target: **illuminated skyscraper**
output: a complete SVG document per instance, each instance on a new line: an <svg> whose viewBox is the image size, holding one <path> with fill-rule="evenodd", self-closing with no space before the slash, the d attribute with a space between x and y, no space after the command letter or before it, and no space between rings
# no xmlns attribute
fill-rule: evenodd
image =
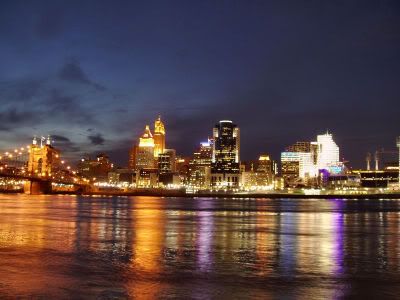
<svg viewBox="0 0 400 300"><path fill-rule="evenodd" d="M157 159L159 155L163 153L165 148L165 136L166 132L165 131L165 127L162 121L161 122L161 117L159 116L154 125L154 157Z"/></svg>
<svg viewBox="0 0 400 300"><path fill-rule="evenodd" d="M317 149L317 166L319 170L326 169L331 166L337 166L339 163L339 148L333 139L332 134L326 133L327 134L317 136L317 143L316 141Z"/></svg>
<svg viewBox="0 0 400 300"><path fill-rule="evenodd" d="M139 140L139 144L137 148L137 152L135 156L136 162L136 168L138 169L155 168L154 151L155 145L153 136L148 125L146 125L145 130L143 134L140 138Z"/></svg>
<svg viewBox="0 0 400 300"><path fill-rule="evenodd" d="M232 121L226 120L222 120L213 128L213 138L214 142L213 147L211 171L212 175L211 179L213 187L221 188L238 187L239 183L239 164L240 142L240 132L238 127Z"/></svg>
<svg viewBox="0 0 400 300"><path fill-rule="evenodd" d="M159 154L158 159L158 168L159 174L172 173L176 171L176 161L175 163L176 157L176 151L173 149L164 149L164 152Z"/></svg>
<svg viewBox="0 0 400 300"><path fill-rule="evenodd" d="M199 149L194 153L192 158L189 163L189 171L190 175L189 179L189 183L192 187L203 188L209 188L210 185L211 175L212 149L213 149L212 140L208 140L208 142L201 143Z"/></svg>
<svg viewBox="0 0 400 300"><path fill-rule="evenodd" d="M317 147L314 142L297 142L290 146L286 147L285 152L281 152L281 165L282 177L284 178L286 185L296 185L300 183L304 184L308 179L313 178L317 175L316 160L317 162Z"/></svg>

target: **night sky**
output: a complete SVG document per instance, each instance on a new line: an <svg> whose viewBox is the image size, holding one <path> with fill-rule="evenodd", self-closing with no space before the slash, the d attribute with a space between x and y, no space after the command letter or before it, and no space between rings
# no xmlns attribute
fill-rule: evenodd
<svg viewBox="0 0 400 300"><path fill-rule="evenodd" d="M56 145L71 158L77 158L84 153L108 152L113 160L122 165L126 163L129 149L148 123L152 125L159 113L167 126L167 147L177 149L178 154L190 155L200 142L211 136L213 125L221 119L231 119L241 127L241 159L255 159L261 153L271 153L276 160L284 147L299 140L314 140L316 136L329 130L340 147L342 156L354 166L363 167L366 152L381 148L395 150L395 137L399 135L400 95L400 1L299 1L147 1L3 1L0 6L0 149L29 144L33 135L52 135Z"/></svg>

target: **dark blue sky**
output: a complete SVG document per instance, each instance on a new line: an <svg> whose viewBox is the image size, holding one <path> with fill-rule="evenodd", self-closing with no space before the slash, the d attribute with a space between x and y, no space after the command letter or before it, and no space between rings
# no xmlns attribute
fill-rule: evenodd
<svg viewBox="0 0 400 300"><path fill-rule="evenodd" d="M116 162L123 163L127 161L127 152L146 124L152 123L159 113L166 124L168 146L185 155L192 153L198 143L211 134L213 125L220 119L231 119L241 127L242 159L255 159L261 151L271 153L277 160L284 147L298 140L314 140L316 135L330 130L341 149L341 155L357 166L363 165L365 153L382 147L395 149L395 137L399 135L400 93L400 1L259 1L32 1L12 1L0 2L0 148L27 144L33 135L53 135L57 146L67 151L69 157L78 157L83 152L107 151Z"/></svg>

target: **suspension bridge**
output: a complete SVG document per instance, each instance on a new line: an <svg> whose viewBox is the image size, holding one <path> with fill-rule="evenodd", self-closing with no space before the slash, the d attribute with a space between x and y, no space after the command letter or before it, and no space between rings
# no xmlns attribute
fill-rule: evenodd
<svg viewBox="0 0 400 300"><path fill-rule="evenodd" d="M55 192L82 192L89 187L89 180L83 178L67 164L66 160L62 159L60 151L52 146L50 137L47 138L33 139L32 144L6 151L0 153L0 178L5 182L16 182L23 186L24 192L30 194L45 194Z"/></svg>

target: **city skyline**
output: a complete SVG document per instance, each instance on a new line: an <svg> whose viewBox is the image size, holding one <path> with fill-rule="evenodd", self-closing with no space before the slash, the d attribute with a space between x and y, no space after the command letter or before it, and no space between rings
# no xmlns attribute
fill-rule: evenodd
<svg viewBox="0 0 400 300"><path fill-rule="evenodd" d="M143 125L141 134L135 137L133 137L129 147L126 149L126 153L122 153L123 157L116 157L108 152L99 150L99 151L86 152L80 151L75 154L75 155L68 152L69 148L65 146L64 142L70 138L66 137L61 137L57 135L40 135L35 134L31 139L12 146L8 148L3 147L0 151L12 151L15 146L20 147L33 140L36 140L43 144L48 143L51 139L51 144L55 147L64 151L65 157L69 159L70 163L75 164L79 162L84 157L95 157L100 154L105 154L120 167L130 166L131 154L133 149L140 145L140 141L144 138L150 137L153 141L151 153L156 152L158 153L153 155L155 160L160 151L155 151L154 137L152 131L149 125L145 125L143 131ZM383 158L391 162L397 158L396 142L397 136L392 139L392 145L389 149L377 146L370 152L364 153L363 160L357 164L353 165L342 153L347 151L343 148L341 148L341 154L338 154L338 159L346 163L349 167L357 169L366 169L368 158L370 162L376 159L371 156L377 153L388 155L390 153L390 157ZM255 157L247 157L239 160L243 162L256 160L262 154L267 153L272 156L272 158L278 161L281 159L281 154L286 152L297 144L307 143L306 139L293 139L289 144L283 145L275 156L272 152L267 149L254 149ZM177 148L177 154L182 157L192 157L194 152L199 144L203 144L213 136L213 127L212 126L209 134L203 139L196 141L195 146L191 149L189 153L182 153ZM332 135L332 131L326 130L326 133L321 132L315 135L321 136L326 135ZM155 122L156 125L159 121L162 125L162 130L164 130L164 123L160 121L161 115L159 114ZM216 123L225 122L233 122L230 120L221 120ZM336 134L335 139L336 141L341 140ZM165 145L165 136L163 149L168 150ZM168 148L176 149L170 144ZM308 142L309 143L313 138L312 136ZM243 146L241 144L240 152ZM163 135L166 135L165 130ZM246 145L250 147L252 145Z"/></svg>
<svg viewBox="0 0 400 300"><path fill-rule="evenodd" d="M0 0L0 299L388 299L398 299L400 292L400 36L400 0L222 0Z"/></svg>
<svg viewBox="0 0 400 300"><path fill-rule="evenodd" d="M396 1L373 1L337 3L313 3L306 6L297 1L288 1L292 4L255 2L216 3L205 1L187 4L178 1L141 3L123 2L111 8L108 3L43 1L39 3L26 3L18 1L3 1L0 13L0 31L2 38L2 67L0 71L1 126L2 148L29 141L34 134L52 135L57 145L77 159L84 153L106 152L120 165L127 164L128 152L146 121L160 114L169 126L169 145L183 155L190 155L200 142L210 136L213 124L219 120L232 119L241 127L242 160L256 159L261 152L269 152L276 160L286 146L298 141L309 140L328 129L334 133L344 158L357 168L365 166L365 155L381 148L396 150L394 140L398 134L397 119L399 89L398 85L400 61L398 57L400 8ZM17 20L24 20L24 26Z"/></svg>

